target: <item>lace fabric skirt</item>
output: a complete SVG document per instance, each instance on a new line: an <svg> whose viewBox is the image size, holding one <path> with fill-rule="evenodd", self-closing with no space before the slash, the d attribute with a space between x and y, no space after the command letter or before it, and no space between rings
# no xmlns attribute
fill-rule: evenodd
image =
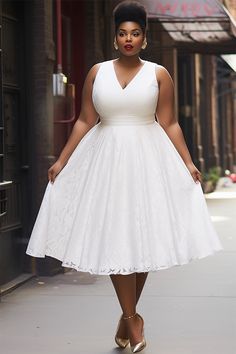
<svg viewBox="0 0 236 354"><path fill-rule="evenodd" d="M201 185L194 182L185 164L162 127L156 121L150 124L127 126L123 125L115 126L98 123L85 135L76 148L64 168L56 178L54 184L48 183L26 252L29 255L36 257L50 256L60 260L63 266L95 274L129 274L135 272L154 271L188 263L194 259L200 259L223 249L211 222Z"/></svg>

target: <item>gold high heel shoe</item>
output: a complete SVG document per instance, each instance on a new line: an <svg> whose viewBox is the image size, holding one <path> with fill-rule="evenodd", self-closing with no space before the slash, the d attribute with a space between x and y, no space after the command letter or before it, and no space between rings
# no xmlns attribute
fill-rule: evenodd
<svg viewBox="0 0 236 354"><path fill-rule="evenodd" d="M129 339L127 339L121 338L117 336L118 329L119 329L122 317L122 315L121 315L117 328L115 337L115 341L118 346L124 349L129 343Z"/></svg>
<svg viewBox="0 0 236 354"><path fill-rule="evenodd" d="M136 316L137 315L142 321L142 337L143 337L142 341L132 346L131 347L131 351L134 353L140 352L142 350L146 347L146 341L144 337L144 322L142 316L137 313L133 314L135 315L124 317L123 315L123 319L126 320L127 320Z"/></svg>

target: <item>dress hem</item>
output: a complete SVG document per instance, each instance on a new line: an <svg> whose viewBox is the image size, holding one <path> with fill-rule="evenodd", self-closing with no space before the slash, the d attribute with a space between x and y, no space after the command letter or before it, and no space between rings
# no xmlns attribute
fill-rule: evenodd
<svg viewBox="0 0 236 354"><path fill-rule="evenodd" d="M33 257L40 258L45 258L45 256L48 256L56 259L62 262L61 266L67 268L75 269L77 271L89 273L93 275L110 275L115 274L128 275L133 273L156 272L160 270L168 269L173 267L180 266L191 263L195 260L199 260L215 254L215 253L223 250L223 248L218 248L220 249L215 249L210 253L205 254L198 256L190 258L182 262L176 263L170 263L166 265L147 266L142 268L138 267L133 267L128 270L124 269L125 268L121 269L110 268L109 270L105 269L96 270L79 266L72 262L67 262L63 261L60 257L56 256L51 253L47 252L43 255L44 254L38 255L33 255L33 252L27 252L28 255Z"/></svg>

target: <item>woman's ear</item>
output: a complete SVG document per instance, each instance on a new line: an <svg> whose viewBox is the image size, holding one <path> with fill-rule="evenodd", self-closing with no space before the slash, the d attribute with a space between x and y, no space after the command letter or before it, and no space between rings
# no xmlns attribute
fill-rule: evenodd
<svg viewBox="0 0 236 354"><path fill-rule="evenodd" d="M117 46L116 35L114 38L114 47L117 51L118 49L118 44Z"/></svg>

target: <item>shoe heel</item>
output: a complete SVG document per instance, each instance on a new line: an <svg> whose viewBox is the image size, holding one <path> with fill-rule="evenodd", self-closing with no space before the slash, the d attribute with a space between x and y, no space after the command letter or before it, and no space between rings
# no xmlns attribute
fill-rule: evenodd
<svg viewBox="0 0 236 354"><path fill-rule="evenodd" d="M136 315L141 319L142 323L142 337L143 337L142 341L138 343L133 346L131 346L131 350L134 354L135 353L142 351L146 346L146 341L144 335L144 321L142 317L137 312L135 315L129 316L125 318L123 317L124 319L128 319L134 317Z"/></svg>
<svg viewBox="0 0 236 354"><path fill-rule="evenodd" d="M122 316L121 316L120 320L119 320L117 328L115 337L115 341L118 346L123 349L126 348L129 343L129 339L126 339L118 337L117 334L119 327L121 322Z"/></svg>

